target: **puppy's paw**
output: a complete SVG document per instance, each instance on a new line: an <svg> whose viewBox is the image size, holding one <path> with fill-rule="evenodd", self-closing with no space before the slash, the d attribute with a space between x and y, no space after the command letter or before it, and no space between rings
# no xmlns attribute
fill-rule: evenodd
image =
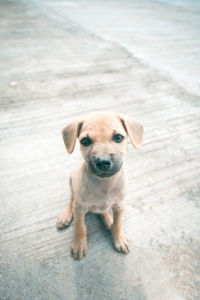
<svg viewBox="0 0 200 300"><path fill-rule="evenodd" d="M103 213L102 216L103 221L105 226L107 230L110 230L112 226L113 222L113 218L110 214L109 212L105 212L107 213Z"/></svg>
<svg viewBox="0 0 200 300"><path fill-rule="evenodd" d="M71 248L70 249L72 254L75 259L79 259L79 260L83 258L83 257L87 255L88 251L87 246L87 241L84 237L83 239L74 239L71 244Z"/></svg>
<svg viewBox="0 0 200 300"><path fill-rule="evenodd" d="M65 211L64 212L60 214L57 220L56 224L57 228L61 229L66 227L70 225L73 218L73 215L72 214Z"/></svg>
<svg viewBox="0 0 200 300"><path fill-rule="evenodd" d="M120 236L116 238L115 236L114 241L114 246L117 251L126 254L129 252L130 252L130 244L128 240L124 235L120 235Z"/></svg>

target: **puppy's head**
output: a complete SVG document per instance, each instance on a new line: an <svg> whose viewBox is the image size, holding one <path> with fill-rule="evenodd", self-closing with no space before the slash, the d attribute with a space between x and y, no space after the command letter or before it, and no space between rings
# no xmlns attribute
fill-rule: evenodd
<svg viewBox="0 0 200 300"><path fill-rule="evenodd" d="M129 137L132 145L137 149L141 148L143 137L143 125L138 121L129 117L124 117L120 115L112 113L95 113L80 121L75 121L66 126L63 130L63 137L66 148L69 154L73 152L77 138L79 139L81 152L91 172L97 176L103 178L112 176L119 171L123 163L123 159L127 148L127 137Z"/></svg>

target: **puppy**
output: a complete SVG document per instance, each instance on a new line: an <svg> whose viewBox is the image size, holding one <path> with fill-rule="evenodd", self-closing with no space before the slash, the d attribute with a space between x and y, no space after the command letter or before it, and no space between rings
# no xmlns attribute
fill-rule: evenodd
<svg viewBox="0 0 200 300"><path fill-rule="evenodd" d="M72 122L63 129L63 137L66 148L69 154L73 152L77 138L79 139L81 152L83 157L83 161L75 167L71 174L70 181L71 196L70 201L66 209L57 219L57 227L62 228L68 226L74 217L74 238L71 244L71 252L75 259L82 259L87 253L87 230L84 219L87 212L92 212L101 214L106 227L111 230L115 249L120 252L127 253L130 251L130 246L128 241L122 230L122 219L125 205L126 185L126 179L124 165L124 156L127 149L127 138L129 137L131 144L137 149L141 148L143 137L143 125L138 121L129 117L124 117L118 114L101 112L92 114L82 120ZM111 216L109 212L112 208L113 216Z"/></svg>

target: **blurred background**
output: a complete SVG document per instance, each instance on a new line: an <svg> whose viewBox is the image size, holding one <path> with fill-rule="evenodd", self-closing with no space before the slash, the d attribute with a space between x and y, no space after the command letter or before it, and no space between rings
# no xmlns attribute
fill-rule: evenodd
<svg viewBox="0 0 200 300"><path fill-rule="evenodd" d="M200 183L199 143L200 89L200 1L196 0L73 0L0 0L0 178L0 299L43 299L115 299L133 299L168 300L199 299L200 289L200 237ZM145 130L144 143L141 151L134 150L131 145L127 155L129 186L124 223L124 229L132 244L131 253L125 256L114 251L110 233L106 231L98 215L89 213L87 217L89 255L81 261L75 261L68 252L73 235L73 225L65 230L56 231L56 217L65 207L69 198L68 179L72 168L80 157L78 144L72 156L67 155L61 136L61 130L67 123L85 116L94 111L111 111L129 115L143 122Z"/></svg>

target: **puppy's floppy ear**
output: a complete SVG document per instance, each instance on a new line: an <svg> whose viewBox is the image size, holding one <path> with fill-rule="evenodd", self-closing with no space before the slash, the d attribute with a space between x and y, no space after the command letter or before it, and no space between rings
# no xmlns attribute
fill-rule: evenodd
<svg viewBox="0 0 200 300"><path fill-rule="evenodd" d="M120 115L120 119L125 130L128 135L130 140L132 144L136 149L140 149L142 145L143 139L144 128L142 123L130 117Z"/></svg>
<svg viewBox="0 0 200 300"><path fill-rule="evenodd" d="M79 136L82 125L82 122L76 121L74 121L68 125L62 130L62 134L65 145L68 152L70 155L73 151L75 146L76 140L77 137Z"/></svg>

